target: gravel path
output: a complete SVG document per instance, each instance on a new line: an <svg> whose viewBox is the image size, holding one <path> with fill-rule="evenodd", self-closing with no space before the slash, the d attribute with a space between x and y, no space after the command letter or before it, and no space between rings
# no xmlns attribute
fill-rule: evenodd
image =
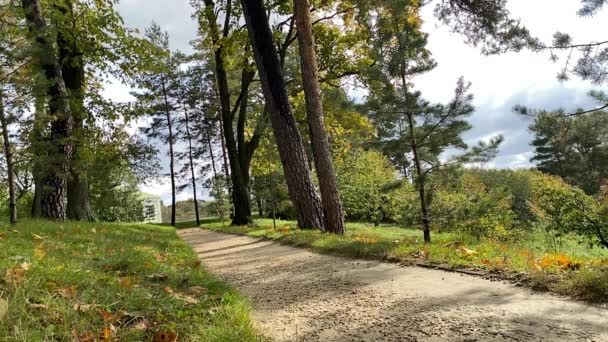
<svg viewBox="0 0 608 342"><path fill-rule="evenodd" d="M209 270L234 286L251 299L254 309L254 322L262 332L276 341L538 341L608 341L608 310L502 283L459 274L413 267L405 267L376 261L356 260L320 254L268 241L195 229L186 229L179 232L180 237L191 244Z"/></svg>

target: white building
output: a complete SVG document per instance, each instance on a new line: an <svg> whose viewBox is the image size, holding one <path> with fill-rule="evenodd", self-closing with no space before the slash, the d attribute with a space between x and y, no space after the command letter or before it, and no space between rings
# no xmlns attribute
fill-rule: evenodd
<svg viewBox="0 0 608 342"><path fill-rule="evenodd" d="M143 210L144 222L149 223L162 223L162 202L160 196L144 193L142 193L143 206Z"/></svg>

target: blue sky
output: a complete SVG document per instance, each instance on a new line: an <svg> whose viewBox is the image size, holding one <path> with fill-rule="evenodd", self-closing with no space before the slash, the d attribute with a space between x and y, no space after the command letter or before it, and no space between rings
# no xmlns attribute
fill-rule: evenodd
<svg viewBox="0 0 608 342"><path fill-rule="evenodd" d="M507 168L529 167L531 154L530 137L527 128L531 122L512 113L512 108L516 103L536 108L554 109L562 107L568 109L593 107L594 103L586 94L593 86L576 79L563 83L557 82L556 75L564 66L563 59L556 63L550 62L548 54L527 52L511 53L495 56L483 56L478 48L465 45L462 37L451 33L449 29L439 24L432 14L433 2L423 10L424 31L429 33L429 48L439 65L436 69L414 80L415 85L428 100L442 102L450 100L458 78L462 76L472 83L471 91L475 96L476 113L469 119L474 128L465 135L465 140L472 144L501 133L505 138L498 157L486 166L490 167ZM519 18L536 36L549 43L554 32L559 31L571 33L574 43L602 40L608 30L605 10L592 18L579 18L576 14L581 2L577 0L508 0L508 6L514 17ZM172 48L188 51L190 41L196 37L197 24L191 18L192 9L188 0L122 0L119 9L127 25L142 30L154 20L170 34ZM168 181L164 180L143 186L141 190L160 195L166 201L170 199L170 187ZM113 83L106 88L105 95L115 100L124 101L130 98L127 87ZM179 199L191 198L191 191L180 194ZM365 91L356 91L352 95L359 96Z"/></svg>

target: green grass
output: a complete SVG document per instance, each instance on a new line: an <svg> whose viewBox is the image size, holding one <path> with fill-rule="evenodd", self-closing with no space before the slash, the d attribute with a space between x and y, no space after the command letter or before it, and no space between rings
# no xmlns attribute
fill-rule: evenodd
<svg viewBox="0 0 608 342"><path fill-rule="evenodd" d="M89 337L101 338L105 332L112 340L127 341L150 341L159 333L177 334L181 341L260 341L249 321L249 304L224 283L216 279L201 266L191 248L178 238L174 228L140 224L74 223L56 223L30 220L21 222L15 228L0 224L0 302L8 301L8 311L4 316L0 308L0 341L72 341L75 336L85 340Z"/></svg>
<svg viewBox="0 0 608 342"><path fill-rule="evenodd" d="M384 224L377 227L364 223L347 223L345 236L340 236L313 231L297 230L293 221L276 221L277 229L273 228L272 219L256 219L254 225L237 227L224 225L216 221L201 225L211 230L271 239L286 244L309 248L319 252L360 258L385 259L412 264L441 265L452 268L463 268L490 271L520 281L524 278L526 284L534 288L573 296L581 299L608 302L608 251L579 244L574 237L563 238L557 251L542 232L525 233L517 239L506 242L488 239L478 240L473 238L446 232L435 232L432 237L434 242L428 246L423 243L421 230Z"/></svg>

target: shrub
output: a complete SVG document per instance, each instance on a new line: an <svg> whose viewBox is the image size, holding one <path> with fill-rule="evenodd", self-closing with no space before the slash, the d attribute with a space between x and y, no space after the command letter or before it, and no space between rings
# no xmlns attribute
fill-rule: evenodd
<svg viewBox="0 0 608 342"><path fill-rule="evenodd" d="M558 238L565 234L573 233L582 238L582 242L586 242L591 245L601 245L608 249L608 204L601 200L597 200L586 194L579 188L569 185L560 178L539 173L534 173L532 187L532 198L529 205L539 220L543 228Z"/></svg>
<svg viewBox="0 0 608 342"><path fill-rule="evenodd" d="M399 199L396 191L387 190L386 186L396 182L396 171L388 159L379 152L357 149L348 154L345 154L336 160L336 170L338 185L347 219L369 221L377 223L384 221L398 221Z"/></svg>
<svg viewBox="0 0 608 342"><path fill-rule="evenodd" d="M295 208L290 200L284 200L279 202L276 209L277 209L277 218L284 220L296 220L297 216Z"/></svg>
<svg viewBox="0 0 608 342"><path fill-rule="evenodd" d="M436 228L455 232L478 239L485 238L494 238L504 240L513 237L516 232L516 216L511 209L512 199L508 191L501 187L488 189L475 174L465 172L459 177L452 180L451 184L436 183L436 192L433 196L431 203L431 217Z"/></svg>

